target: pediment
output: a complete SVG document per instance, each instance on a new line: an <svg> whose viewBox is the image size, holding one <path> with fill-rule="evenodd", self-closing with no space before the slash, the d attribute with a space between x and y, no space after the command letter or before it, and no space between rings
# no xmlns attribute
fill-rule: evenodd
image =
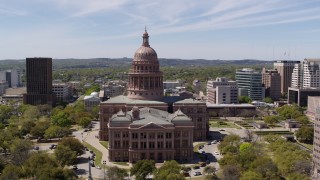
<svg viewBox="0 0 320 180"><path fill-rule="evenodd" d="M166 129L166 128L162 126L151 122L152 123L149 123L140 127L139 129Z"/></svg>

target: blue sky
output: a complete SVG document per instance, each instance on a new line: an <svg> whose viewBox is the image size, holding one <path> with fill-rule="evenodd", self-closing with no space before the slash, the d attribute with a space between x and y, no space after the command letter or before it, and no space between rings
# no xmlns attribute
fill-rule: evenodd
<svg viewBox="0 0 320 180"><path fill-rule="evenodd" d="M57 58L133 57L135 50L140 46L142 41L141 37L146 24L149 33L151 46L157 51L159 58L172 58L193 59L197 58L210 59L259 59L263 60L284 59L294 59L301 60L308 57L320 58L320 0L314 0L181 0L50 0L0 0L0 59L22 59L26 57L34 57L41 56Z"/></svg>

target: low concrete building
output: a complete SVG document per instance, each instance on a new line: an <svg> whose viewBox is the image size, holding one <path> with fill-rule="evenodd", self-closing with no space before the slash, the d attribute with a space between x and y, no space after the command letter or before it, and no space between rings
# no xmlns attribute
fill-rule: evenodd
<svg viewBox="0 0 320 180"><path fill-rule="evenodd" d="M123 95L125 91L125 86L116 84L110 84L106 85L103 85L102 88L104 91L104 96L107 98L114 97L119 95Z"/></svg>
<svg viewBox="0 0 320 180"><path fill-rule="evenodd" d="M149 159L154 160L157 162L162 162L166 160L188 161L193 159L193 123L191 119L179 110L171 114L165 111L147 107L138 109L135 105L130 112L124 112L121 110L110 118L108 126L109 132L109 161L121 161L134 163L142 159Z"/></svg>
<svg viewBox="0 0 320 180"><path fill-rule="evenodd" d="M181 80L166 80L168 81L164 81L163 84L164 89L177 89L175 88L180 87L184 85L183 81Z"/></svg>
<svg viewBox="0 0 320 180"><path fill-rule="evenodd" d="M209 80L207 83L207 94L208 100L210 103L217 104L227 104L238 103L238 86L236 81L232 81L224 77L219 77L215 79L217 80Z"/></svg>
<svg viewBox="0 0 320 180"><path fill-rule="evenodd" d="M288 90L288 104L296 104L300 106L307 106L308 104L308 96L320 96L320 88L307 88L303 89L301 88L297 88L289 87Z"/></svg>
<svg viewBox="0 0 320 180"><path fill-rule="evenodd" d="M208 102L206 103L207 107L207 112L211 118L216 116L221 117L227 116L226 117L245 116L251 116L254 114L256 114L256 108L254 105L250 104L213 104Z"/></svg>
<svg viewBox="0 0 320 180"><path fill-rule="evenodd" d="M285 121L284 124L285 128L287 129L296 128L300 128L301 126L301 124L295 120L291 119L289 119Z"/></svg>
<svg viewBox="0 0 320 180"><path fill-rule="evenodd" d="M100 104L100 100L99 96L97 92L92 92L89 96L85 96L84 99L84 105L87 110L91 110L94 107Z"/></svg>
<svg viewBox="0 0 320 180"><path fill-rule="evenodd" d="M7 81L4 81L0 82L0 95L1 97L4 93L5 95L6 90L9 86L9 85Z"/></svg>
<svg viewBox="0 0 320 180"><path fill-rule="evenodd" d="M318 106L319 108L320 102L320 96L308 96L308 103L307 107L306 114L310 119L315 120L316 110Z"/></svg>
<svg viewBox="0 0 320 180"><path fill-rule="evenodd" d="M56 96L57 103L58 102L67 102L69 100L70 96L69 87L67 83L53 83L52 85L52 89Z"/></svg>

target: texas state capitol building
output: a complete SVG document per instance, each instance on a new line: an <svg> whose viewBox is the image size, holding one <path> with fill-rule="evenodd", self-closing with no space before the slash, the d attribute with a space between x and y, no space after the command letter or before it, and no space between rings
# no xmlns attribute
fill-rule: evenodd
<svg viewBox="0 0 320 180"><path fill-rule="evenodd" d="M132 67L129 73L129 80L127 92L127 96L117 96L100 103L100 129L99 134L100 140L109 140L109 161L114 161L135 162L142 159L151 159L157 162L161 162L174 159L180 161L193 159L193 140L205 140L209 129L205 102L201 102L194 99L185 99L176 96L164 97L163 80L163 74L160 70L157 54L154 49L150 47L148 34L146 30L143 36L143 42L140 48L135 52Z"/></svg>

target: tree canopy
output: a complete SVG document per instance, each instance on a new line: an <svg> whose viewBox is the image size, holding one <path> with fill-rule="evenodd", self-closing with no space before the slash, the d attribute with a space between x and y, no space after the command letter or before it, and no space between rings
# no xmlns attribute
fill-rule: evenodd
<svg viewBox="0 0 320 180"><path fill-rule="evenodd" d="M146 160L141 160L134 164L130 171L131 174L136 176L136 180L145 180L147 176L148 175L152 173L156 168L155 165L155 161L151 160L148 160L144 159Z"/></svg>

